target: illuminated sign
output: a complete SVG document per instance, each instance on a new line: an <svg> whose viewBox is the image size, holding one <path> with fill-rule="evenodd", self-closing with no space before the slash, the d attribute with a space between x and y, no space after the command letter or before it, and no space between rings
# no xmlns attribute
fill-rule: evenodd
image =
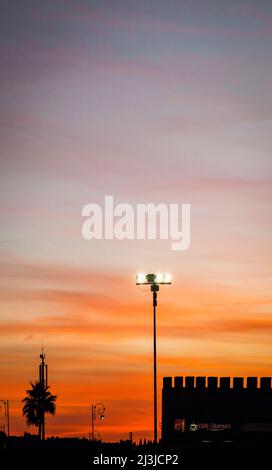
<svg viewBox="0 0 272 470"><path fill-rule="evenodd" d="M231 424L227 423L213 423L215 422L209 423L196 423L194 422L190 424L188 430L191 431L202 431L200 430L207 431L222 431L231 430L232 428Z"/></svg>
<svg viewBox="0 0 272 470"><path fill-rule="evenodd" d="M180 432L185 432L185 419L175 419L174 426L175 431Z"/></svg>

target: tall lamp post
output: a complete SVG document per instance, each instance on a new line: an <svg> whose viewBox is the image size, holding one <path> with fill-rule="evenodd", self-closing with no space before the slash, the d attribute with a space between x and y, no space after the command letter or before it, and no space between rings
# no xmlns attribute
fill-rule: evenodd
<svg viewBox="0 0 272 470"><path fill-rule="evenodd" d="M138 273L136 276L136 285L150 285L153 296L153 343L154 365L154 442L157 443L157 361L156 338L156 316L157 298L157 294L159 290L159 285L172 283L172 275L168 273L147 274L143 273Z"/></svg>
<svg viewBox="0 0 272 470"><path fill-rule="evenodd" d="M95 435L97 433L99 438L100 434L97 432L95 432L95 427L94 422L95 424L95 419L98 418L101 420L104 420L105 416L105 408L104 404L100 403L96 403L98 404L92 404L91 409L91 427L92 431L91 433L91 437L93 441L96 440Z"/></svg>
<svg viewBox="0 0 272 470"><path fill-rule="evenodd" d="M0 404L2 403L3 403L4 407L4 422L3 431L7 434L8 438L10 433L9 426L9 400L4 400L0 399ZM0 414L2 411L2 406L0 405Z"/></svg>

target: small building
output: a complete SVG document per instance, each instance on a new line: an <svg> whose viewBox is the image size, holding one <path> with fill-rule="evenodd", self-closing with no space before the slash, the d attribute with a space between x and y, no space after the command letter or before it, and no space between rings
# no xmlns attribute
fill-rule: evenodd
<svg viewBox="0 0 272 470"><path fill-rule="evenodd" d="M201 436L203 432L215 438L215 431L223 437L236 435L242 432L272 432L272 400L271 377L263 377L258 381L258 377L249 377L245 380L241 377L219 377L198 377L189 376L185 377L175 377L173 382L171 377L164 377L162 395L162 440L167 443L180 443L185 436L193 433Z"/></svg>

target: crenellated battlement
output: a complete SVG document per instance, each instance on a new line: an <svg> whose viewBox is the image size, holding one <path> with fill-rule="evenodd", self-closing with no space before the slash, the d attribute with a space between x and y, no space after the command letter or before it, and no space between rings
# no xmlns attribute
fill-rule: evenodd
<svg viewBox="0 0 272 470"><path fill-rule="evenodd" d="M272 377L239 377L193 376L176 377L164 377L162 395L162 439L167 442L176 443L181 443L184 435L191 434L191 430L199 433L208 432L213 436L213 430L231 434L231 436L251 432L272 432Z"/></svg>
<svg viewBox="0 0 272 470"><path fill-rule="evenodd" d="M172 377L163 377L163 389L186 389L190 390L193 389L197 389L204 390L202 389L217 390L226 390L230 389L235 390L257 390L255 389L264 390L272 390L271 385L271 377L262 377L259 379L256 377L249 377L245 378L241 377L219 377L211 376L207 377L203 376L178 376L174 378L174 385Z"/></svg>

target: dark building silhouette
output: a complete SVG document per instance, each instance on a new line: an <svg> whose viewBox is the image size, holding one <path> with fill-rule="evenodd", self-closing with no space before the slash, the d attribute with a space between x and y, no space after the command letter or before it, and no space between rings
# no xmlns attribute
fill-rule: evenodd
<svg viewBox="0 0 272 470"><path fill-rule="evenodd" d="M162 403L162 438L164 442L180 443L185 435L207 432L212 437L215 431L223 433L221 436L242 434L240 432L272 432L272 400L271 377L262 377L258 383L257 377L248 377L245 382L243 377L234 377L231 381L231 377L175 377L173 385L171 376L163 378Z"/></svg>

